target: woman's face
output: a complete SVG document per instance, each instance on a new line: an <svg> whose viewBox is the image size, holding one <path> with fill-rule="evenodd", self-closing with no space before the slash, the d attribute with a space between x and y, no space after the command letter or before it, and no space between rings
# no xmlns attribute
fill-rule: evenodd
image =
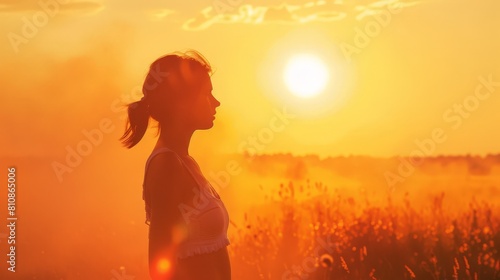
<svg viewBox="0 0 500 280"><path fill-rule="evenodd" d="M212 95L212 89L213 91L211 80L207 72L202 77L200 86L197 91L193 92L193 96L187 100L183 110L184 114L183 118L184 118L186 126L194 130L200 129L202 130L212 128L215 117L217 107L220 106L220 102Z"/></svg>

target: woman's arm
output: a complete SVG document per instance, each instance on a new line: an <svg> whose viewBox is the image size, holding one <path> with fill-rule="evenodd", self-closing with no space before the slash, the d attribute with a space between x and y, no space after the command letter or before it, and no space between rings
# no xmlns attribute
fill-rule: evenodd
<svg viewBox="0 0 500 280"><path fill-rule="evenodd" d="M178 205L182 202L183 192L183 184L185 171L181 163L175 154L169 152L156 155L150 162L147 177L145 181L151 197L152 214L149 231L149 268L151 278L155 280L160 279L174 279L176 265L175 246L173 239L174 235L173 230L181 224L182 219L181 214L178 209Z"/></svg>

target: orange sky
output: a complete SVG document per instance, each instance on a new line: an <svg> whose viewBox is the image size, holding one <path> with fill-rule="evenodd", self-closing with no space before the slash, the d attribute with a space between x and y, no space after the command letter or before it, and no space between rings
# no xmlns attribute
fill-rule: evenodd
<svg viewBox="0 0 500 280"><path fill-rule="evenodd" d="M192 48L204 53L216 70L213 79L214 94L221 102L213 129L195 133L190 151L210 181L219 180L231 163L239 163L239 173L227 175L228 187L220 192L234 221L239 225L249 207L262 201L265 194L290 179L297 185L308 179L355 193L368 186L384 195L389 189L384 178L385 171L397 172L400 160L389 161L372 170L354 160L346 166L305 164L299 159L294 162L285 157L280 161L250 167L242 158L233 155L242 151L265 153L317 154L321 157L344 155L395 156L500 153L500 27L500 2L496 0L451 0L429 1L395 0L330 1L224 0L183 1L71 0L0 0L0 82L2 89L0 96L0 154L5 167L14 166L18 169L19 211L23 243L18 252L32 263L20 267L43 271L71 263L86 268L84 264L67 257L68 249L96 255L85 242L113 239L113 246L131 245L129 254L141 253L146 258L146 230L141 188L145 163L154 145L154 128L149 131L142 142L131 150L124 149L118 140L125 126L125 115L119 106L142 98L140 90L150 62L169 52ZM301 53L315 54L329 68L330 76L325 91L316 97L300 99L289 92L282 78L290 58ZM493 197L482 182L472 189L466 163L446 168L456 181L434 176L411 176L397 188L397 195L408 190L426 199L420 187L437 192L434 179L457 193L451 195L464 198L475 192ZM7 189L3 188L0 197L7 198ZM106 272L113 268L104 263Z"/></svg>
<svg viewBox="0 0 500 280"><path fill-rule="evenodd" d="M0 96L2 123L1 156L41 155L64 158L68 146L74 148L87 137L83 132L98 129L102 119L110 120L111 130L103 135L103 142L114 148L123 130L123 113L114 109L121 102L129 102L141 98L137 88L141 85L148 66L154 59L170 51L193 48L202 52L217 70L213 77L214 95L222 102L213 130L195 134L191 151L202 155L208 142L212 153L235 153L246 150L264 153L287 152L300 155L310 153L326 156L364 154L377 156L406 155L419 148L415 141L431 137L435 129L441 129L442 139L429 154L500 153L499 111L500 101L500 3L494 0L466 1L355 1L288 1L197 1L181 2L149 1L145 4L134 1L87 1L79 2L47 0L53 6L41 7L38 1L0 1L0 31L4 36L0 44L2 66L0 70L3 92ZM310 53L318 56L332 70L327 90L315 98L300 100L288 91L282 80L284 68L289 58L298 53ZM271 120L284 109L292 116L281 131L269 130ZM150 150L154 141L152 129L140 149ZM465 105L462 114L457 110L460 103ZM257 137L257 145L250 144L251 137ZM101 141L94 148L99 149Z"/></svg>

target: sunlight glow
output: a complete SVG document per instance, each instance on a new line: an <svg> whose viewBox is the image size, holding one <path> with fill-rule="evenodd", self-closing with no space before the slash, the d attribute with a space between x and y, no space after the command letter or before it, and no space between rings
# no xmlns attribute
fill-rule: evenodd
<svg viewBox="0 0 500 280"><path fill-rule="evenodd" d="M315 96L321 93L326 87L329 77L329 72L326 66L321 59L313 55L303 54L292 57L285 68L284 77L284 81L289 90L296 96L307 98Z"/></svg>
<svg viewBox="0 0 500 280"><path fill-rule="evenodd" d="M164 258L158 261L157 269L160 274L164 274L170 271L171 265L170 261Z"/></svg>

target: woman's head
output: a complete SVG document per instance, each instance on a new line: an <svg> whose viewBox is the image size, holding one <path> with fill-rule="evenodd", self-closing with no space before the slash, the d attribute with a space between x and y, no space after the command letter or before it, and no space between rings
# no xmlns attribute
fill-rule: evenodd
<svg viewBox="0 0 500 280"><path fill-rule="evenodd" d="M143 92L144 96L141 100L128 105L128 113L129 117L124 135L120 139L127 148L131 148L141 140L148 126L149 116L158 121L158 132L164 127L175 124L180 125L189 130L207 129L212 127L216 107L221 104L212 96L212 86L210 77L212 73L212 68L206 59L199 53L195 51L190 51L183 53L177 52L160 57L151 64L143 85Z"/></svg>

